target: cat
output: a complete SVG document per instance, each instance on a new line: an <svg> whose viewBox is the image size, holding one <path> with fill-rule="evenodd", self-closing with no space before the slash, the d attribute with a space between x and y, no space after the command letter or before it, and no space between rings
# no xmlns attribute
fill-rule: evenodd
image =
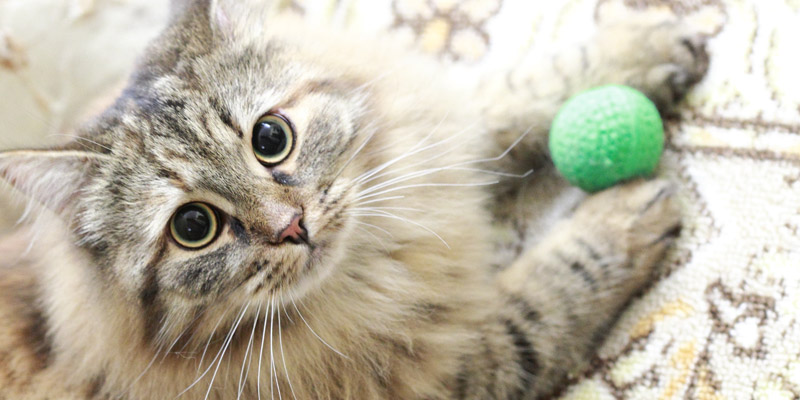
<svg viewBox="0 0 800 400"><path fill-rule="evenodd" d="M635 180L587 197L575 209L511 260L498 262L499 247L515 217L510 204L536 204L518 189L532 168L547 168L546 146L548 125L564 100L584 89L607 83L629 84L643 91L666 112L704 75L708 63L703 37L676 20L648 14L601 24L597 35L581 45L560 48L550 59L530 56L504 71L469 79L387 37L370 38L270 14L268 1L175 0L170 24L143 55L125 90L108 109L76 130L77 139L57 148L0 152L0 176L38 207L30 227L0 242L0 399L263 399L531 399L549 396L585 365L623 305L645 285L681 226L672 184L663 180Z"/></svg>

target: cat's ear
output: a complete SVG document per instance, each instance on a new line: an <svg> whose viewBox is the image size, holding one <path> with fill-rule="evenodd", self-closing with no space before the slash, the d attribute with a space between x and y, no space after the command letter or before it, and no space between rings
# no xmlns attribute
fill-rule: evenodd
<svg viewBox="0 0 800 400"><path fill-rule="evenodd" d="M212 31L216 38L225 39L233 39L236 35L236 29L233 21L235 17L239 12L237 8L242 6L234 3L223 0L210 0L209 17Z"/></svg>
<svg viewBox="0 0 800 400"><path fill-rule="evenodd" d="M234 39L246 32L251 35L257 35L265 30L266 16L273 11L278 2L267 0L210 0L209 15L212 31L216 38L226 40Z"/></svg>
<svg viewBox="0 0 800 400"><path fill-rule="evenodd" d="M237 9L236 1L229 2L223 1L221 5L219 0L171 0L170 5L171 25L180 27L184 30L194 32L210 33L213 38L226 40L234 36L234 26L231 17Z"/></svg>
<svg viewBox="0 0 800 400"><path fill-rule="evenodd" d="M77 195L88 182L90 169L107 156L96 153L82 151L64 150L18 150L16 151L0 152L0 178L8 183L19 192L55 211L60 213L71 208Z"/></svg>
<svg viewBox="0 0 800 400"><path fill-rule="evenodd" d="M235 39L244 33L255 34L263 30L266 22L264 17L277 8L280 2L269 0L171 0L171 11L173 24L187 26L193 31L208 29L214 39L224 42Z"/></svg>

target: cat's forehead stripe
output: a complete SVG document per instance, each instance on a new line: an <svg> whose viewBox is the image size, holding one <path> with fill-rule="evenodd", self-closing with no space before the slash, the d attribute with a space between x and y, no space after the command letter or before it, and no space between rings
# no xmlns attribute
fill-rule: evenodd
<svg viewBox="0 0 800 400"><path fill-rule="evenodd" d="M328 79L320 79L303 82L291 95L290 94L284 104L285 107L291 107L295 105L305 96L318 93L333 94L340 94L350 88L349 85L344 84L344 81L336 81Z"/></svg>
<svg viewBox="0 0 800 400"><path fill-rule="evenodd" d="M162 319L162 312L157 300L160 289L157 274L157 267L166 253L167 245L165 241L161 240L157 246L158 249L145 266L143 273L143 280L139 295L139 300L146 316L144 329L146 335L151 336L155 335L159 328L159 324Z"/></svg>
<svg viewBox="0 0 800 400"><path fill-rule="evenodd" d="M192 189L185 179L176 171L172 169L166 167L162 165L157 165L157 172L159 176L165 179L173 186L183 191L188 193L192 191Z"/></svg>
<svg viewBox="0 0 800 400"><path fill-rule="evenodd" d="M222 122L233 131L236 133L239 138L243 138L244 134L242 129L233 119L231 113L217 98L213 97L209 97L208 101L210 106L217 114Z"/></svg>

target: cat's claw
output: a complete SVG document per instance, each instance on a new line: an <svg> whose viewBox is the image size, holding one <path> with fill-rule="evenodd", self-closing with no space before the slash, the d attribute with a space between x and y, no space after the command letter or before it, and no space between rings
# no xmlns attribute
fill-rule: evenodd
<svg viewBox="0 0 800 400"><path fill-rule="evenodd" d="M689 30L680 24L672 27L662 28L671 32L664 32L662 36L673 46L670 59L664 63L653 67L648 73L643 89L654 102L662 113L670 114L674 112L675 106L684 97L691 87L700 81L708 70L709 58L705 47L706 37L698 34L689 34L683 35L679 33L677 37L668 37L677 33ZM657 41L662 38L657 38L652 41Z"/></svg>
<svg viewBox="0 0 800 400"><path fill-rule="evenodd" d="M657 106L662 113L672 114L677 103L683 98L690 88L703 78L709 68L709 56L706 49L707 36L690 26L686 22L658 13L633 11L629 15L601 25L600 51L608 52L606 59L613 64L617 64L624 75L623 82L644 92Z"/></svg>

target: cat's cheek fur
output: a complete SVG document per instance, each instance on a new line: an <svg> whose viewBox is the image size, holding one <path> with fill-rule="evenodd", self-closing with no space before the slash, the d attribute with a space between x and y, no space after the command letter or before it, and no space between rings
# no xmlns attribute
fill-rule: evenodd
<svg viewBox="0 0 800 400"><path fill-rule="evenodd" d="M299 271L298 278L291 285L284 288L288 294L289 298L303 298L308 292L318 288L333 274L336 267L340 263L346 252L349 244L347 238L351 233L350 229L343 228L338 234L331 237L329 242L326 240L319 243L310 253L308 258L302 265Z"/></svg>
<svg viewBox="0 0 800 400"><path fill-rule="evenodd" d="M199 301L219 295L242 280L248 273L249 266L246 262L246 258L242 256L242 250L230 243L219 247L207 253L185 257L183 250L171 248L159 265L155 266L157 278L159 285L166 292L181 296L191 300ZM179 258L174 255L183 256Z"/></svg>

